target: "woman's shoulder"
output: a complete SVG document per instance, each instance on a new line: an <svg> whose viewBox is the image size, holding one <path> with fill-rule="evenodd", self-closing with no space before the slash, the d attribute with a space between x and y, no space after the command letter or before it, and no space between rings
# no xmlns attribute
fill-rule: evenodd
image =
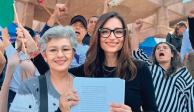
<svg viewBox="0 0 194 112"><path fill-rule="evenodd" d="M137 59L133 60L133 61L136 66L137 70L140 69L150 66L145 62L140 60L135 60Z"/></svg>

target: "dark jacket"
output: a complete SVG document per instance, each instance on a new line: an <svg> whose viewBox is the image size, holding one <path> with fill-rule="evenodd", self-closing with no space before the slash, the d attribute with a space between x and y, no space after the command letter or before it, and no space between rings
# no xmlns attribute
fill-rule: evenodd
<svg viewBox="0 0 194 112"><path fill-rule="evenodd" d="M189 37L193 50L194 48L194 18L188 18L189 28Z"/></svg>
<svg viewBox="0 0 194 112"><path fill-rule="evenodd" d="M168 33L166 39L167 42L175 46L178 51L180 52L182 43L182 40L183 36L180 36L178 37L173 34Z"/></svg>

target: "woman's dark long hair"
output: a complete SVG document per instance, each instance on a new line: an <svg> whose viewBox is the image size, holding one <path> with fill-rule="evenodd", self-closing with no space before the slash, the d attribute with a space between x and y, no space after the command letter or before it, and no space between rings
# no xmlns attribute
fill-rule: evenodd
<svg viewBox="0 0 194 112"><path fill-rule="evenodd" d="M116 76L127 80L135 78L137 70L135 65L131 57L131 51L129 37L129 33L126 25L123 19L118 13L114 12L110 12L103 15L99 18L95 27L94 32L91 38L90 45L90 47L87 53L87 56L86 61L84 65L84 70L86 75L92 75L97 76L101 74L98 74L98 70L103 64L105 60L105 55L100 45L100 36L99 29L103 27L103 26L109 19L114 18L118 18L121 22L123 26L124 29L126 29L126 32L124 38L123 46L119 52L118 55L118 61L116 69ZM131 74L130 76L128 75Z"/></svg>
<svg viewBox="0 0 194 112"><path fill-rule="evenodd" d="M156 48L159 46L157 45L164 44L168 45L171 50L171 52L173 55L172 59L171 57L170 68L166 71L165 76L168 77L175 74L172 73L175 73L179 68L183 67L183 65L180 60L180 55L178 53L177 49L171 44L167 42L162 42L158 43L154 48L153 53L153 63L159 65L159 63L156 59L155 52L156 52Z"/></svg>

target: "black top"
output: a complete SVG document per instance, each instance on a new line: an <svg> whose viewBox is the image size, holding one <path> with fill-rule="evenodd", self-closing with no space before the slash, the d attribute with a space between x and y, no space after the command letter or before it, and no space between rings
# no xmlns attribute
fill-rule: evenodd
<svg viewBox="0 0 194 112"><path fill-rule="evenodd" d="M137 68L137 74L134 80L126 81L125 86L125 104L131 107L133 111L134 112L141 112L140 109L141 105L145 112L157 112L156 102L154 92L154 88L153 86L151 74L149 70L147 65L144 63L139 61L135 61ZM44 61L43 57L40 55L39 55L33 60L32 60L35 65L41 74L42 74L48 70L48 67ZM103 67L99 67L98 71L100 75L97 77L115 77L115 71L116 71L114 67L109 67L105 66ZM69 72L78 77L85 77L84 68L84 67L82 64L81 66L74 68L70 69ZM92 77L96 77L94 74ZM130 75L129 73L128 75Z"/></svg>
<svg viewBox="0 0 194 112"><path fill-rule="evenodd" d="M89 45L90 43L90 35L87 33L84 37L82 41L83 44L85 45Z"/></svg>
<svg viewBox="0 0 194 112"><path fill-rule="evenodd" d="M180 52L181 49L182 41L183 36L176 36L173 34L168 33L166 39L167 42L175 46L178 51Z"/></svg>
<svg viewBox="0 0 194 112"><path fill-rule="evenodd" d="M188 18L189 28L189 37L193 50L194 48L194 18Z"/></svg>

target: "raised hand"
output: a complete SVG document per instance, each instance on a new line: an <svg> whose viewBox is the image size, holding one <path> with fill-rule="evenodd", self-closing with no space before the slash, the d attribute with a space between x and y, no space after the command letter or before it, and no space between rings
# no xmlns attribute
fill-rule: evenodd
<svg viewBox="0 0 194 112"><path fill-rule="evenodd" d="M56 4L54 11L54 12L55 13L51 14L59 19L62 18L66 13L67 15L67 9L66 4Z"/></svg>
<svg viewBox="0 0 194 112"><path fill-rule="evenodd" d="M35 54L33 53L38 51L38 48L35 42L27 30L21 26L20 25L18 29L17 27L17 39L19 44L22 45L23 49L27 49L25 50L27 51L24 50L24 52L28 53L31 57L31 54Z"/></svg>
<svg viewBox="0 0 194 112"><path fill-rule="evenodd" d="M132 27L132 32L131 45L131 49L134 50L138 50L139 48L139 44L140 42L143 38L143 36L140 31L141 31L141 29L143 25L143 20L141 19L139 19L135 21L136 22L132 24L133 28Z"/></svg>
<svg viewBox="0 0 194 112"><path fill-rule="evenodd" d="M66 5L67 4L56 4L55 9L54 7L54 11L47 22L47 25L52 26L58 21L56 20L58 20L64 17L66 13L67 14L68 13L68 9Z"/></svg>
<svg viewBox="0 0 194 112"><path fill-rule="evenodd" d="M111 1L112 0L105 0L104 5L103 14L108 12L108 8L112 7L109 5Z"/></svg>
<svg viewBox="0 0 194 112"><path fill-rule="evenodd" d="M190 18L194 18L194 9L192 9L189 13L188 15Z"/></svg>
<svg viewBox="0 0 194 112"><path fill-rule="evenodd" d="M143 26L143 20L142 19L138 19L138 21L137 19L133 25L135 31L140 31Z"/></svg>

